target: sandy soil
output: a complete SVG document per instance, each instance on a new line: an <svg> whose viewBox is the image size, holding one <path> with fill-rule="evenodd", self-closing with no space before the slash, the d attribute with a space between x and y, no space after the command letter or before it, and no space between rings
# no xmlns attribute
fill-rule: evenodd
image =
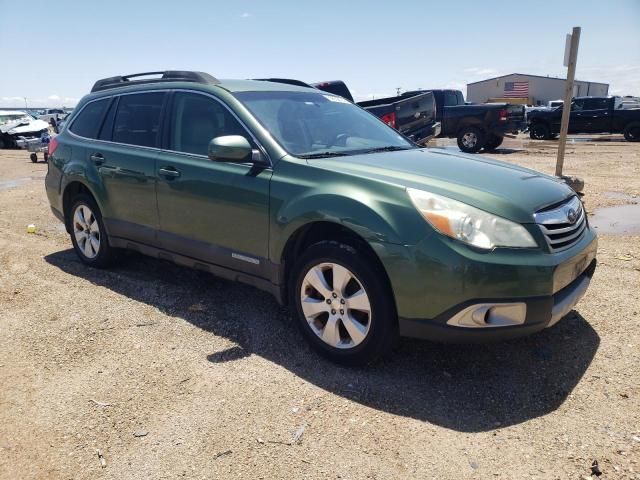
<svg viewBox="0 0 640 480"><path fill-rule="evenodd" d="M551 329L525 339L483 346L446 346L405 339L391 358L365 369L344 369L322 360L309 350L283 310L264 292L130 253L119 266L107 272L87 269L76 259L65 231L51 214L43 187L46 163L31 164L26 152L0 150L0 479L59 479L262 478L375 479L408 478L575 479L590 478L592 461L597 460L605 479L640 478L640 235L600 235L599 265L587 296L568 317ZM634 202L640 194L640 145L614 141L570 142L564 171L584 177L587 209ZM493 157L552 173L555 160L555 142L530 142L523 137L507 141ZM29 223L38 225L35 235L25 232Z"/></svg>

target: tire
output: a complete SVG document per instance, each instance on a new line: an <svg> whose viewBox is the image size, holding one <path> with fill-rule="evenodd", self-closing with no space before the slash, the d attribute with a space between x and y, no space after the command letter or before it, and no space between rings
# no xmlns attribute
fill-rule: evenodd
<svg viewBox="0 0 640 480"><path fill-rule="evenodd" d="M477 153L482 148L483 148L486 140L486 136L483 131L475 127L463 127L459 132L457 138L457 143L460 150L466 153Z"/></svg>
<svg viewBox="0 0 640 480"><path fill-rule="evenodd" d="M48 158L49 158L48 152L44 152L43 156L44 158L44 162L46 163L48 162Z"/></svg>
<svg viewBox="0 0 640 480"><path fill-rule="evenodd" d="M632 124L626 126L623 132L624 138L628 141L632 142L636 142L640 141L640 123L636 123Z"/></svg>
<svg viewBox="0 0 640 480"><path fill-rule="evenodd" d="M78 194L72 201L67 220L73 246L77 255L84 264L97 268L105 268L111 265L115 257L115 251L109 244L100 210L92 197L86 194Z"/></svg>
<svg viewBox="0 0 640 480"><path fill-rule="evenodd" d="M484 150L489 151L491 151L497 149L502 143L504 139L504 137L491 134L493 135L490 135L484 146Z"/></svg>
<svg viewBox="0 0 640 480"><path fill-rule="evenodd" d="M543 123L538 122L531 124L529 133L531 139L538 140L547 140L552 138L549 127Z"/></svg>
<svg viewBox="0 0 640 480"><path fill-rule="evenodd" d="M389 352L398 336L397 315L392 293L384 275L366 255L351 246L336 242L321 242L307 248L294 267L290 287L291 303L294 307L297 323L306 339L316 351L334 362L345 365L363 365L371 363ZM352 277L346 284L334 285L334 278L346 279Z"/></svg>
<svg viewBox="0 0 640 480"><path fill-rule="evenodd" d="M30 157L31 162L36 163L37 163L37 155L36 153L32 153L31 152Z"/></svg>

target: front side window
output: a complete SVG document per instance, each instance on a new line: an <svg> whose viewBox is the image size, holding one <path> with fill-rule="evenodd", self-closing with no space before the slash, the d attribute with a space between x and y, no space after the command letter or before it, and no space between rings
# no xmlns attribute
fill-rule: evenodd
<svg viewBox="0 0 640 480"><path fill-rule="evenodd" d="M114 142L134 145L155 147L158 142L161 113L165 94L161 92L144 93L123 95L119 99L117 112L115 117L112 137Z"/></svg>
<svg viewBox="0 0 640 480"><path fill-rule="evenodd" d="M241 92L234 94L288 153L302 157L340 156L384 149L406 149L415 147L397 132L369 113L341 97L330 94L309 92L268 91L264 92Z"/></svg>
<svg viewBox="0 0 640 480"><path fill-rule="evenodd" d="M101 100L94 101L86 105L75 119L70 127L70 131L77 135L87 138L95 139L101 126L104 114L111 100L109 97Z"/></svg>
<svg viewBox="0 0 640 480"><path fill-rule="evenodd" d="M584 100L574 100L571 105L571 111L582 111L584 108Z"/></svg>
<svg viewBox="0 0 640 480"><path fill-rule="evenodd" d="M227 109L217 101L204 95L182 92L177 92L174 96L171 114L170 144L169 149L175 151L207 156L209 142L215 137L231 135L239 135L245 137L252 144L252 140L246 131Z"/></svg>

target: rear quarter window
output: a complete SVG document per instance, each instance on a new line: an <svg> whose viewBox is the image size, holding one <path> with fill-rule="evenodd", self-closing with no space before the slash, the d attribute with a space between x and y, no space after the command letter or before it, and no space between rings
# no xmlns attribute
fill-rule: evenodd
<svg viewBox="0 0 640 480"><path fill-rule="evenodd" d="M88 103L82 110L73 122L69 129L73 133L80 136L93 139L97 138L98 132L102 124L105 112L111 99L110 98L106 98Z"/></svg>

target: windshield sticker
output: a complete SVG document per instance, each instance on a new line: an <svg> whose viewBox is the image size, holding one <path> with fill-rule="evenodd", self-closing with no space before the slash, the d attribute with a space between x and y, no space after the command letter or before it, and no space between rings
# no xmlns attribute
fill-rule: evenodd
<svg viewBox="0 0 640 480"><path fill-rule="evenodd" d="M349 104L350 102L342 97L338 96L331 95L327 95L323 94L322 96L326 98L327 100L338 103L345 103Z"/></svg>

